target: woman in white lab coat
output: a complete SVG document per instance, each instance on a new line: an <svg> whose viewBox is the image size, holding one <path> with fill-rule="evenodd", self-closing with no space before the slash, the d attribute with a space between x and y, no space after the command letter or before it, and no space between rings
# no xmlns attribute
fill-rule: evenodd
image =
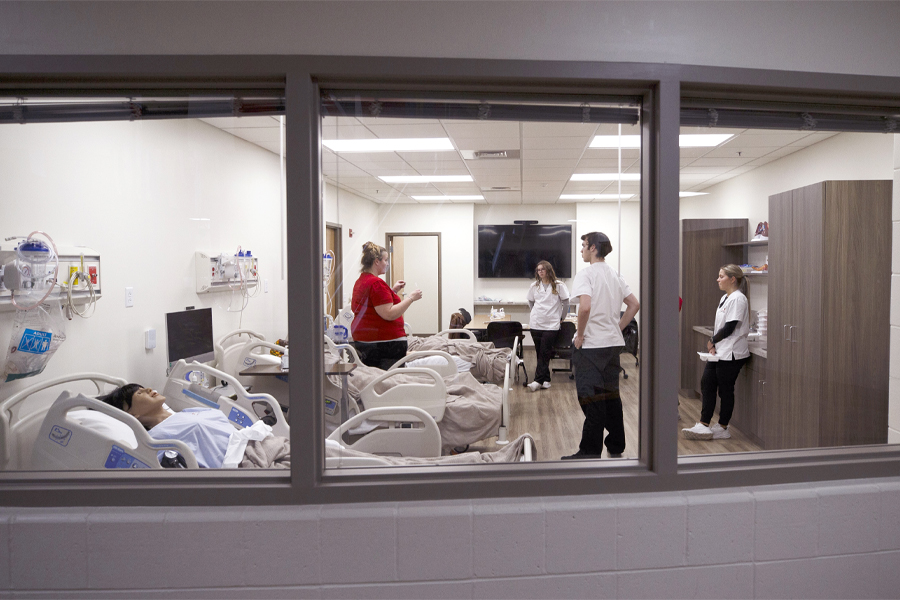
<svg viewBox="0 0 900 600"><path fill-rule="evenodd" d="M731 264L720 268L717 281L720 289L725 292L716 311L714 334L707 342L708 352L717 357L718 361L708 361L701 379L702 406L700 422L682 431L685 438L697 440L726 439L731 437L728 426L734 407L734 386L740 370L749 359L750 354L748 342L749 328L749 307L747 279L739 266ZM721 401L718 423L710 426L716 404L717 393Z"/></svg>
<svg viewBox="0 0 900 600"><path fill-rule="evenodd" d="M549 363L562 321L568 312L569 300L569 293L565 284L557 279L552 265L547 261L540 261L535 270L535 280L531 285L527 293L527 300L531 309L530 320L530 329L535 348L537 363L534 380L527 386L532 392L550 387L550 378Z"/></svg>

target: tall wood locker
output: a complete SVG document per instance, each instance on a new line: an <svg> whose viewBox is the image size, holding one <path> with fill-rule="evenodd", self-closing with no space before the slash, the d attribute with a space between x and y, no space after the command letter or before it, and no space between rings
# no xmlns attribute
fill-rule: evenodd
<svg viewBox="0 0 900 600"><path fill-rule="evenodd" d="M891 181L826 181L769 197L769 220L768 357L761 437L767 449L836 446L881 443L887 440L891 250Z"/></svg>

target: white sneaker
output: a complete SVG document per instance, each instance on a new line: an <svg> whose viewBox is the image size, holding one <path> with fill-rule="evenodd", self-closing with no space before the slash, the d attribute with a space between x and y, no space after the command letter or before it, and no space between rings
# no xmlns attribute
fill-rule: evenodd
<svg viewBox="0 0 900 600"><path fill-rule="evenodd" d="M727 428L723 428L720 424L717 423L709 427L713 434L712 439L730 439L731 437L729 430Z"/></svg>
<svg viewBox="0 0 900 600"><path fill-rule="evenodd" d="M531 390L529 391L535 392L539 389L541 388L541 384L535 381L530 382L527 387Z"/></svg>
<svg viewBox="0 0 900 600"><path fill-rule="evenodd" d="M692 428L683 428L682 431L684 438L692 440L709 440L713 439L713 432L709 427L698 422Z"/></svg>
<svg viewBox="0 0 900 600"><path fill-rule="evenodd" d="M551 387L551 383L549 382L545 382L542 384L542 388L544 389L548 389Z"/></svg>

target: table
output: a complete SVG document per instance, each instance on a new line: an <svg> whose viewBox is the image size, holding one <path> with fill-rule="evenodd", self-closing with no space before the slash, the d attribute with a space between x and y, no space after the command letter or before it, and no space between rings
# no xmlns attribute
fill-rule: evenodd
<svg viewBox="0 0 900 600"><path fill-rule="evenodd" d="M273 376L285 382L288 382L289 369L285 369L283 370L280 364L255 364L239 372L239 376Z"/></svg>

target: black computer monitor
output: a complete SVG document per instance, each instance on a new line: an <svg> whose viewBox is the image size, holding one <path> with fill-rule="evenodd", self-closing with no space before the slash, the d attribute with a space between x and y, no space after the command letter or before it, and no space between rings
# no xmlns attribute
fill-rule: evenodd
<svg viewBox="0 0 900 600"><path fill-rule="evenodd" d="M168 360L170 364L182 359L188 362L195 361L203 363L215 359L214 348L212 318L212 308L203 308L166 314L166 333Z"/></svg>

